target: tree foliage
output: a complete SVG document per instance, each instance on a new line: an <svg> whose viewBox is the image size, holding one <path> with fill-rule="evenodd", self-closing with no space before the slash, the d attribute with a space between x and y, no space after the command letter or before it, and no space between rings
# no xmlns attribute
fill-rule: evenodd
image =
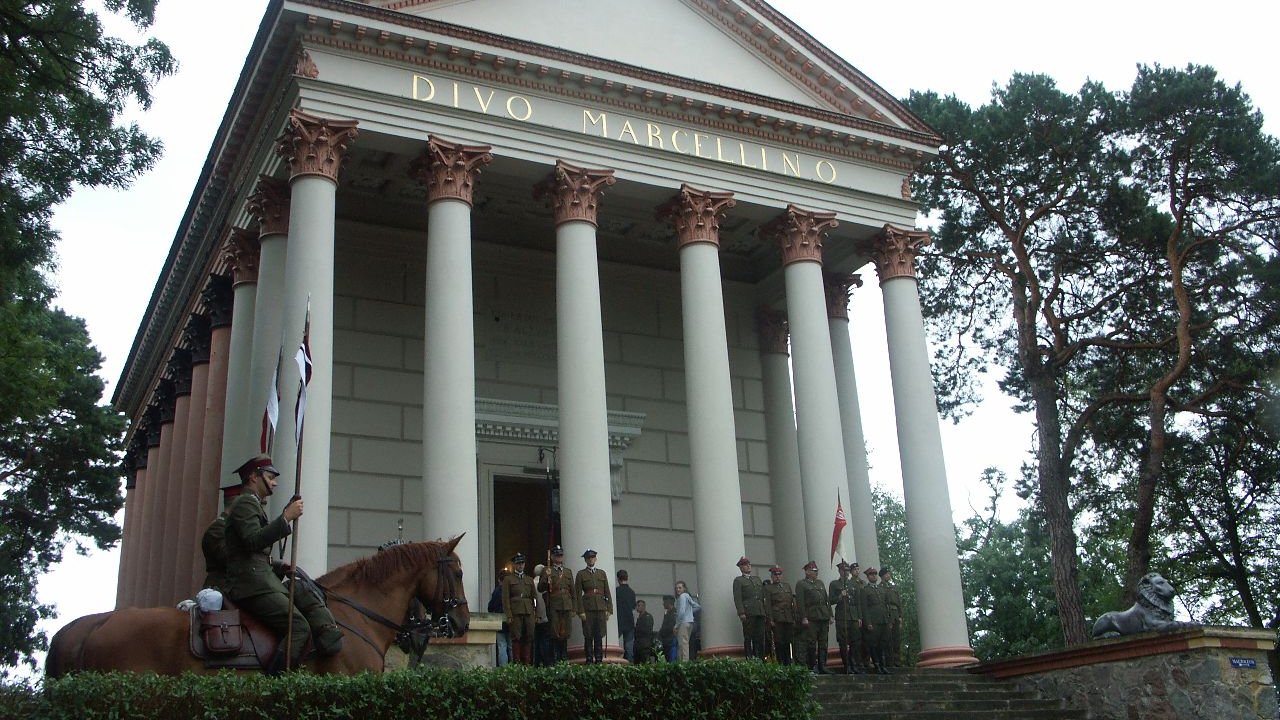
<svg viewBox="0 0 1280 720"><path fill-rule="evenodd" d="M932 93L913 93L906 103L941 134L946 144L914 184L920 200L940 217L933 251L923 260L922 293L937 351L936 382L944 410L958 415L974 400L975 373L992 361L1006 372L1000 386L1036 416L1036 462L1029 489L1046 524L1055 598L1066 642L1075 644L1088 638L1076 530L1082 508L1104 513L1099 526L1129 530L1124 585L1131 588L1151 564L1151 534L1158 491L1170 479L1165 463L1169 429L1193 417L1221 415L1226 404L1258 392L1260 374L1276 367L1277 317L1274 306L1253 301L1274 277L1280 197L1280 153L1241 89L1227 87L1211 69L1192 66L1184 70L1141 67L1131 91L1117 95L1089 82L1076 93L1063 92L1045 75L1016 75L981 108Z"/></svg>
<svg viewBox="0 0 1280 720"><path fill-rule="evenodd" d="M100 17L77 0L0 0L0 665L11 666L43 647L45 639L35 626L38 620L52 616L53 608L39 603L35 591L40 575L60 559L68 542L85 551L82 539L106 549L120 538L113 518L120 506L118 454L123 422L109 407L100 405L104 384L96 374L101 362L81 321L51 306L54 293L46 275L53 270L57 234L50 224L53 209L79 186L124 187L156 161L161 145L133 124L120 124L120 117L134 106L149 107L153 83L176 68L168 49L155 39L136 45L105 34ZM101 0L107 11L124 14L139 30L148 27L154 19L155 0Z"/></svg>
<svg viewBox="0 0 1280 720"><path fill-rule="evenodd" d="M877 539L881 564L892 571L895 584L898 588L903 602L902 635L903 642L902 657L905 665L914 667L919 657L920 647L915 578L907 536L905 505L899 500L876 485L872 490L872 498L877 527Z"/></svg>

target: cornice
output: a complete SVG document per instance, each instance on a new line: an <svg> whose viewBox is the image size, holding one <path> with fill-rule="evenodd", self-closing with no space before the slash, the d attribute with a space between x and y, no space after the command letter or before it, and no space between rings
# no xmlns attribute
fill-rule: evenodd
<svg viewBox="0 0 1280 720"><path fill-rule="evenodd" d="M912 130L848 114L821 109L558 48L434 20L381 7L342 0L293 0L297 5L343 13L391 25L485 46L487 50L465 48L316 15L308 15L303 25L309 31L321 30L331 36L347 35L358 43L368 42L385 49L399 48L403 58L439 55L450 60L449 67L488 65L508 76L532 71L564 84L570 83L611 93L649 94L649 99L689 111L735 118L744 124L773 126L777 132L826 138L848 146L868 142L878 147L883 142L777 117L760 116L742 108L735 108L672 93L667 89L642 87L644 83L724 98L745 105L770 108L775 111L933 147L940 145L940 138L917 119ZM837 65L846 70L847 79L894 108L902 106L841 59ZM853 100L842 101L822 88L821 73L812 79L798 78L822 91L817 94L837 106L854 108ZM812 47L822 49L828 58L839 58L787 20L784 24ZM620 83L579 71L583 68L635 78L636 84ZM497 54L491 48L551 61L533 68L533 63ZM766 54L787 73L796 76L773 49ZM722 11L701 9L723 23L729 22ZM701 7L713 5L709 0L688 0ZM903 154L921 152L914 148L902 148ZM735 35L740 31L728 26Z"/></svg>
<svg viewBox="0 0 1280 720"><path fill-rule="evenodd" d="M477 441L517 441L532 444L557 444L559 439L559 406L488 398L476 398L475 403ZM608 416L609 448L616 450L625 450L635 438L640 435L646 418L644 413L609 410Z"/></svg>

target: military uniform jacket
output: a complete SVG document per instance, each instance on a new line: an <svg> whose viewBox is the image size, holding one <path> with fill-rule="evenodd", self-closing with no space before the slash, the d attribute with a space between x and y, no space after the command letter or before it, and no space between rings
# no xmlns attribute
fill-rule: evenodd
<svg viewBox="0 0 1280 720"><path fill-rule="evenodd" d="M829 599L835 606L835 612L834 616L837 621L848 621L861 619L861 607L859 598L861 588L858 582L852 578L844 579L839 578L830 582L829 591Z"/></svg>
<svg viewBox="0 0 1280 720"><path fill-rule="evenodd" d="M766 613L764 605L764 586L762 581L759 577L752 575L740 575L733 580L732 588L735 606L738 615L755 616L764 616Z"/></svg>
<svg viewBox="0 0 1280 720"><path fill-rule="evenodd" d="M881 583L882 592L884 596L885 603L887 611L887 622L892 623L901 620L902 616L902 602L900 592L896 585Z"/></svg>
<svg viewBox="0 0 1280 720"><path fill-rule="evenodd" d="M270 550L272 545L290 534L290 526L281 515L269 521L261 500L252 492L242 492L228 508L224 543L227 559L226 571L229 595L235 600L270 593L287 593L287 589L273 571L270 560Z"/></svg>
<svg viewBox="0 0 1280 720"><path fill-rule="evenodd" d="M544 578L540 581L542 585L541 590L546 593L547 606L549 611L571 612L575 610L574 595L574 580L572 572L566 567L562 565L558 568L553 566L546 568Z"/></svg>
<svg viewBox="0 0 1280 720"><path fill-rule="evenodd" d="M206 567L206 575L202 587L223 590L227 588L226 572L227 566L227 555L225 543L227 516L223 512L208 527L202 537L201 547Z"/></svg>
<svg viewBox="0 0 1280 720"><path fill-rule="evenodd" d="M587 612L612 612L612 599L608 576L604 571L597 568L584 568L577 573L574 586L575 609L579 614Z"/></svg>
<svg viewBox="0 0 1280 720"><path fill-rule="evenodd" d="M889 613L884 590L880 585L867 584L862 587L859 598L864 624L877 625L885 624L889 619Z"/></svg>
<svg viewBox="0 0 1280 720"><path fill-rule="evenodd" d="M779 580L772 583L765 587L765 605L768 619L774 623L794 623L797 619L797 612L795 596L787 583Z"/></svg>
<svg viewBox="0 0 1280 720"><path fill-rule="evenodd" d="M796 599L798 618L814 621L829 621L832 616L827 590L820 580L805 578L798 582L796 588Z"/></svg>
<svg viewBox="0 0 1280 720"><path fill-rule="evenodd" d="M508 620L515 616L528 615L534 615L536 610L536 590L533 579L529 575L521 573L511 573L504 578L502 584L502 603L503 611Z"/></svg>

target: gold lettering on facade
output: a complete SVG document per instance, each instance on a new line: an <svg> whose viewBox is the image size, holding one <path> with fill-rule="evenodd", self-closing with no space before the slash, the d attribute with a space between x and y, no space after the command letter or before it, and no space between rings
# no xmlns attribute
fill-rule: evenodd
<svg viewBox="0 0 1280 720"><path fill-rule="evenodd" d="M583 133L589 133L588 126L593 127L600 126L600 137L608 137L607 126L607 117L606 113L599 113L598 115L590 110L584 108L583 115Z"/></svg>
<svg viewBox="0 0 1280 720"><path fill-rule="evenodd" d="M710 139L710 136L704 135L697 132L693 133L694 141L694 155L698 157L709 157L702 155L702 139Z"/></svg>
<svg viewBox="0 0 1280 720"><path fill-rule="evenodd" d="M631 141L634 144L639 144L638 138L629 119L624 122L624 126L617 139L621 142L625 136L630 135Z"/></svg>
<svg viewBox="0 0 1280 720"><path fill-rule="evenodd" d="M657 147L665 150L660 126L654 123L647 123L648 143L648 147L654 147L656 142Z"/></svg>
<svg viewBox="0 0 1280 720"><path fill-rule="evenodd" d="M783 152L781 156L783 163L782 174L787 175L789 169L791 175L801 177L799 168L800 160L798 153L791 155Z"/></svg>
<svg viewBox="0 0 1280 720"><path fill-rule="evenodd" d="M473 86L473 90L482 112L486 114L488 113L488 109L496 91L490 90L487 98L483 97L479 87Z"/></svg>
<svg viewBox="0 0 1280 720"><path fill-rule="evenodd" d="M610 135L607 112L582 108L582 133L618 142L625 142L764 171L835 185L839 178L839 166L832 161L724 136L664 125L639 118L624 117L618 133ZM509 118L521 122L531 120L534 114L534 99L481 85L467 85L454 81L442 79L452 85L451 107L462 109L463 98L473 94L477 105L466 108L486 114L499 111L493 109L495 98L502 103ZM450 98L440 96L434 78L412 73L410 95L414 101L449 104ZM572 115L564 117L563 110L574 112L577 108L564 103L552 102L556 110L542 123L568 130L572 130ZM643 122L645 136L643 140L637 130ZM759 161L754 160L758 150Z"/></svg>
<svg viewBox="0 0 1280 720"><path fill-rule="evenodd" d="M531 103L527 98L517 95L512 95L506 102L506 110L509 117L521 121L525 121L529 120L533 113L533 108ZM517 102L523 104L524 108L522 113L517 113L514 106Z"/></svg>
<svg viewBox="0 0 1280 720"><path fill-rule="evenodd" d="M821 181L828 184L832 184L836 182L837 172L835 166L830 162L826 160L819 160L815 166L815 175Z"/></svg>
<svg viewBox="0 0 1280 720"><path fill-rule="evenodd" d="M430 101L434 98L436 90L433 81L429 78L415 74L412 77L412 97L416 100L425 102ZM424 96L421 92L421 88L424 83L429 92Z"/></svg>
<svg viewBox="0 0 1280 720"><path fill-rule="evenodd" d="M687 151L680 148L677 141L677 135L680 134L688 135L688 131L677 129L672 131L671 136L671 143L675 152L682 154L688 154Z"/></svg>

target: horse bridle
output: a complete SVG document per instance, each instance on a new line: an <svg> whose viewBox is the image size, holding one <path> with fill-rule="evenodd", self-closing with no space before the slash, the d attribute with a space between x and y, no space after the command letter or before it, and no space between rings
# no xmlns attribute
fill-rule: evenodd
<svg viewBox="0 0 1280 720"><path fill-rule="evenodd" d="M431 637L455 637L448 614L463 603L456 595L456 579L450 569L456 558L449 554L437 559L437 586L446 592L441 601L443 612L433 614L430 620L416 615L411 609L405 622L397 623L354 599L336 592L314 581L326 600L330 598L349 606L365 617L396 632L395 642L403 648L408 644L419 660ZM378 645L359 629L334 618L337 624L358 636L377 651ZM417 638L424 638L420 645Z"/></svg>

